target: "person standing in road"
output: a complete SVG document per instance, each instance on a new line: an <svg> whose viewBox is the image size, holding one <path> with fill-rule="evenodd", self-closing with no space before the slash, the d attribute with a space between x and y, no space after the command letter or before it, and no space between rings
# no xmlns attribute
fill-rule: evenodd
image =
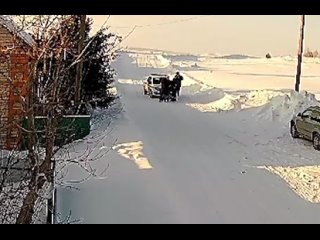
<svg viewBox="0 0 320 240"><path fill-rule="evenodd" d="M160 95L159 102L163 102L168 94L169 80L168 78L161 78L161 84Z"/></svg>
<svg viewBox="0 0 320 240"><path fill-rule="evenodd" d="M180 74L181 73L177 72L174 78L173 79L174 83L175 82L177 88L177 92L176 92L178 97L180 96L180 92L182 84L183 78Z"/></svg>

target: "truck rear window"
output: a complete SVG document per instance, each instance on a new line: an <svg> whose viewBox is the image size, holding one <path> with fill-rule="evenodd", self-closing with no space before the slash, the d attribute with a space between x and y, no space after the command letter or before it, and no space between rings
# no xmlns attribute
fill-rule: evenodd
<svg viewBox="0 0 320 240"><path fill-rule="evenodd" d="M153 84L160 84L163 79L166 79L164 78L153 78Z"/></svg>

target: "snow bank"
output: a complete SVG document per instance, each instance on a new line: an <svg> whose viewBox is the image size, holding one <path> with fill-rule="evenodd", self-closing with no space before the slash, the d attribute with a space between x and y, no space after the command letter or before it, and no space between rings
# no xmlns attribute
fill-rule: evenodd
<svg viewBox="0 0 320 240"><path fill-rule="evenodd" d="M231 94L224 93L224 96L219 100L203 104L196 103L194 104L186 104L202 112L218 112L236 110L234 111L239 111L243 109L253 108L262 106L268 103L273 98L277 96L283 95L283 93L277 91L262 90L252 91L247 93L235 92Z"/></svg>
<svg viewBox="0 0 320 240"><path fill-rule="evenodd" d="M304 91L299 93L292 91L290 93L286 94L274 98L267 104L260 109L257 113L258 118L267 120L284 122L285 123L289 122L293 116L298 114L298 113L303 111L307 108L311 106L318 106L320 105L315 96L315 95Z"/></svg>
<svg viewBox="0 0 320 240"><path fill-rule="evenodd" d="M272 99L279 96L284 95L284 93L280 91L264 90L259 90L255 91L252 91L246 96L246 100L244 108L259 107L264 105L268 103Z"/></svg>
<svg viewBox="0 0 320 240"><path fill-rule="evenodd" d="M161 66L162 68L166 68L170 66L171 65L171 61L170 60L166 58L161 55L155 55L155 58L158 63L157 67L158 65L158 67Z"/></svg>
<svg viewBox="0 0 320 240"><path fill-rule="evenodd" d="M270 59L259 58L257 59L247 59L237 60L227 59L211 58L203 59L197 63L200 69L194 69L187 72L189 76L206 84L218 88L233 90L247 90L245 91L270 89L277 90L283 90L292 89L294 82L296 71L296 59L289 57L278 57ZM320 85L318 79L320 79L319 64L317 59L305 59L303 66L301 86L301 89L316 93L320 93Z"/></svg>
<svg viewBox="0 0 320 240"><path fill-rule="evenodd" d="M120 79L117 81L121 84L125 84L138 85L143 85L143 80L139 80L127 79Z"/></svg>
<svg viewBox="0 0 320 240"><path fill-rule="evenodd" d="M224 97L216 101L211 102L202 104L203 103L197 103L187 104L187 106L189 106L198 110L202 112L215 112L228 111L241 108L241 106L238 101L237 98L230 95L225 95Z"/></svg>
<svg viewBox="0 0 320 240"><path fill-rule="evenodd" d="M166 68L170 66L171 65L171 61L160 54L129 54L129 58L130 56L133 60L133 64L135 64L140 68L158 68L156 69Z"/></svg>
<svg viewBox="0 0 320 240"><path fill-rule="evenodd" d="M279 176L287 182L292 190L296 192L300 197L312 203L320 203L320 166L303 166L299 167L260 167L267 170Z"/></svg>
<svg viewBox="0 0 320 240"><path fill-rule="evenodd" d="M185 89L185 91L193 94L197 94L203 92L209 91L210 90L215 89L214 87L206 84L201 81L194 78L188 74L186 73L181 73L184 79L182 82L182 86L183 92ZM174 77L173 75L172 77Z"/></svg>
<svg viewBox="0 0 320 240"><path fill-rule="evenodd" d="M288 123L294 115L296 115L311 106L320 106L319 102L313 94L306 92L297 93L293 91L287 93L279 91L262 90L252 91L248 93L241 94L236 92L229 94L225 93L225 95L219 100L207 103L198 103L186 104L202 112L210 112L235 111L239 111L244 109L257 108L254 114L258 119Z"/></svg>

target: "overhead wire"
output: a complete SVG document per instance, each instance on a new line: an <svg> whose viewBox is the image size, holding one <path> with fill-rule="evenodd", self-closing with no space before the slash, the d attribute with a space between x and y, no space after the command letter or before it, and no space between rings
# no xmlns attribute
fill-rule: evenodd
<svg viewBox="0 0 320 240"><path fill-rule="evenodd" d="M135 25L135 28L141 28L152 27L168 25L175 24L183 22L186 22L202 18L211 16L213 15L202 15L198 16L192 17L176 20L160 23L149 24L139 25ZM131 28L134 26L123 26L111 25L108 27L115 28Z"/></svg>

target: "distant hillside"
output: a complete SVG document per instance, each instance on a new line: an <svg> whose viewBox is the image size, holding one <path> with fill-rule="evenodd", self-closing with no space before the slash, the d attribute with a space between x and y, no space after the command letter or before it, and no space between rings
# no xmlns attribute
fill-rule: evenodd
<svg viewBox="0 0 320 240"><path fill-rule="evenodd" d="M239 60L246 59L256 59L260 57L248 56L249 55L236 54L230 54L232 55L219 56L215 56L212 58L221 59L235 59Z"/></svg>

